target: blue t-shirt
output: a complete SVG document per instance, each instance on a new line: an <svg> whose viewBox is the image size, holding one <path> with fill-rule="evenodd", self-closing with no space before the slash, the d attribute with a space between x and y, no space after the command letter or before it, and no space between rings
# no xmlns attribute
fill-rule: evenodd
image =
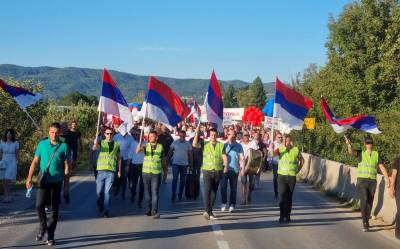
<svg viewBox="0 0 400 249"><path fill-rule="evenodd" d="M227 155L228 159L228 164L229 170L234 170L236 174L237 173L239 172L240 166L239 161L240 163L240 159L239 155L244 153L242 145L236 142L232 144L228 143L226 143L224 144L224 148L223 150L226 155Z"/></svg>

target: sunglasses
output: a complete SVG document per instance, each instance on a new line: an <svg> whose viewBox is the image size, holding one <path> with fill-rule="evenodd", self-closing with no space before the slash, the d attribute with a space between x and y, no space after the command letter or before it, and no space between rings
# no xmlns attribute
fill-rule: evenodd
<svg viewBox="0 0 400 249"><path fill-rule="evenodd" d="M105 135L112 135L114 133L105 133Z"/></svg>

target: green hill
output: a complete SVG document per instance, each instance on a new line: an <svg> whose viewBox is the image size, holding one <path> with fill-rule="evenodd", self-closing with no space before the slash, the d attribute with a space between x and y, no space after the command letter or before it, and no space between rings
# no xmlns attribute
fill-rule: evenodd
<svg viewBox="0 0 400 249"><path fill-rule="evenodd" d="M83 94L100 96L102 70L98 69L77 68L73 67L60 68L43 66L44 67L25 67L16 65L4 64L0 64L0 77L6 80L11 77L17 80L31 79L44 85L44 95L50 97L57 99L69 93L77 91ZM181 79L162 77L156 77L167 84L181 96L194 96L197 100L201 100L207 90L209 79ZM148 76L143 76L110 70L113 78L117 83L122 92L129 102L139 91L147 91ZM250 83L239 80L233 80L231 81L220 81L223 88L232 83L235 88L244 87ZM272 93L274 87L273 83L268 83L263 85L268 93Z"/></svg>

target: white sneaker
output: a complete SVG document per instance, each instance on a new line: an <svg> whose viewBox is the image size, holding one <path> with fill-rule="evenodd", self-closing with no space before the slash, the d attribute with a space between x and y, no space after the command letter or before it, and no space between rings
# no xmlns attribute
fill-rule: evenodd
<svg viewBox="0 0 400 249"><path fill-rule="evenodd" d="M203 216L206 220L210 220L210 217L208 213L206 211L205 213L204 211Z"/></svg>
<svg viewBox="0 0 400 249"><path fill-rule="evenodd" d="M222 212L225 212L227 208L227 205L226 204L222 204L221 209Z"/></svg>
<svg viewBox="0 0 400 249"><path fill-rule="evenodd" d="M234 210L234 206L232 204L229 208L229 212L232 213Z"/></svg>
<svg viewBox="0 0 400 249"><path fill-rule="evenodd" d="M210 219L211 220L217 220L218 218L215 214L211 213L210 217L209 215Z"/></svg>

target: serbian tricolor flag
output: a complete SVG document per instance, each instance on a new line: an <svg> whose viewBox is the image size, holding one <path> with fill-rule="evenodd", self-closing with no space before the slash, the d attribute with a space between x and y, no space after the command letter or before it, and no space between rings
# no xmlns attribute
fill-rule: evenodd
<svg viewBox="0 0 400 249"><path fill-rule="evenodd" d="M194 124L196 120L196 119L200 119L201 115L201 111L200 107L197 102L198 101L194 101L194 102L190 108L191 110L190 114L188 115L188 119L190 116L189 122L190 120L190 123Z"/></svg>
<svg viewBox="0 0 400 249"><path fill-rule="evenodd" d="M174 127L181 121L187 117L191 110L186 106L175 92L164 83L160 81L154 77L149 78L148 92L146 96L145 100L143 104L142 110L144 110L144 117L148 118L161 123L170 129Z"/></svg>
<svg viewBox="0 0 400 249"><path fill-rule="evenodd" d="M201 115L201 110L199 105L196 100L195 102L194 100L194 104L192 108L193 108L194 114L197 116L195 117L199 119Z"/></svg>
<svg viewBox="0 0 400 249"><path fill-rule="evenodd" d="M18 103L21 108L25 110L27 107L36 103L42 98L42 95L38 93L34 94L23 88L9 85L4 81L0 78L0 88L1 88L6 92L13 97L14 100Z"/></svg>
<svg viewBox="0 0 400 249"><path fill-rule="evenodd" d="M206 105L207 121L213 123L217 126L218 131L223 131L223 125L222 127L223 119L223 104L221 90L216 76L214 71L213 70L211 77L206 98Z"/></svg>
<svg viewBox="0 0 400 249"><path fill-rule="evenodd" d="M106 113L120 119L128 124L132 124L132 115L129 109L128 104L109 73L105 68L103 71L103 79L102 92L99 101L99 111Z"/></svg>
<svg viewBox="0 0 400 249"><path fill-rule="evenodd" d="M332 127L336 133L340 133L344 132L349 129L354 128L370 133L375 134L379 134L382 132L378 128L376 124L375 118L371 116L362 115L358 115L354 117L341 119L336 117L330 109L325 99L321 95L321 107L324 114L327 119L331 124Z"/></svg>
<svg viewBox="0 0 400 249"><path fill-rule="evenodd" d="M308 112L313 106L313 102L308 98L302 95L296 91L283 84L277 77L275 85L276 89L275 98L275 118L278 118L284 126L286 126L288 130L302 130L303 126L304 120Z"/></svg>

